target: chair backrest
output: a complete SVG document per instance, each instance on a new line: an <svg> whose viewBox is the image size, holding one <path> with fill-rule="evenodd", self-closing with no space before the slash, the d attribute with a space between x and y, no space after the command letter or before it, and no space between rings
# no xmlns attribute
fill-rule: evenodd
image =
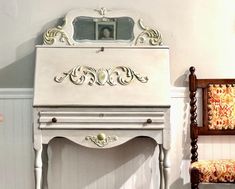
<svg viewBox="0 0 235 189"><path fill-rule="evenodd" d="M191 148L191 162L198 161L197 147L198 135L235 135L235 79L197 79L194 67L190 67L189 83L190 101L190 126ZM197 100L196 96L198 88L202 90L202 125L198 125L197 120Z"/></svg>

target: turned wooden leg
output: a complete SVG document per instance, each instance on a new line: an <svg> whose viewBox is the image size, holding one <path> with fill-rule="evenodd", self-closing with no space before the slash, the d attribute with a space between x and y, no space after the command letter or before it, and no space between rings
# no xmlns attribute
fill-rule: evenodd
<svg viewBox="0 0 235 189"><path fill-rule="evenodd" d="M168 149L164 149L164 146L163 149L164 157L163 164L164 180L164 187L165 185L164 189L169 189L169 179L170 171L170 167L169 152L168 154L169 150Z"/></svg>
<svg viewBox="0 0 235 189"><path fill-rule="evenodd" d="M34 165L35 173L35 189L42 189L42 147L43 149L42 144L40 144L34 147L35 153L35 167Z"/></svg>
<svg viewBox="0 0 235 189"><path fill-rule="evenodd" d="M47 151L48 147L48 144L43 144L42 158L43 162L42 169L42 174L43 178L42 179L42 188L44 189L48 189L48 181L47 177L48 173L48 155Z"/></svg>
<svg viewBox="0 0 235 189"><path fill-rule="evenodd" d="M191 189L199 189L199 184L200 180L199 177L199 173L198 169L194 168L193 167L190 171L191 186Z"/></svg>
<svg viewBox="0 0 235 189"><path fill-rule="evenodd" d="M163 186L164 186L164 182L163 169L163 163L164 157L162 144L160 144L159 147L159 165L160 179L160 187L158 188L163 189L164 189Z"/></svg>
<svg viewBox="0 0 235 189"><path fill-rule="evenodd" d="M191 183L191 189L199 189L199 183Z"/></svg>

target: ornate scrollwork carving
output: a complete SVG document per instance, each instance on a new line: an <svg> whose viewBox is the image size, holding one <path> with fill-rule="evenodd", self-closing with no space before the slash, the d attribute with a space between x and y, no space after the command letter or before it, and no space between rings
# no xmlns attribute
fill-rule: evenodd
<svg viewBox="0 0 235 189"><path fill-rule="evenodd" d="M100 85L102 86L106 84L106 83L110 85L110 86L114 86L118 84L122 85L126 85L130 84L133 79L136 79L142 83L147 83L148 81L148 77L144 77L134 71L130 68L123 66L119 66L112 69L106 69L102 68L97 70L91 67L85 66L80 66L80 65L73 68L69 71L68 72L64 72L62 76L57 76L53 79L58 83L62 83L67 77L73 84L77 85L81 85L85 82L86 82L91 86L94 84Z"/></svg>
<svg viewBox="0 0 235 189"><path fill-rule="evenodd" d="M159 31L145 26L143 23L142 19L138 19L140 20L138 21L140 28L144 31L142 32L138 35L136 39L135 44L136 46L139 43L144 43L148 38L149 40L149 44L154 46L159 45L159 46L162 45L162 37Z"/></svg>
<svg viewBox="0 0 235 189"><path fill-rule="evenodd" d="M91 141L99 147L103 147L107 145L111 142L117 141L118 137L116 136L107 136L103 133L101 133L96 136L88 136L84 139L86 140L90 140Z"/></svg>
<svg viewBox="0 0 235 189"><path fill-rule="evenodd" d="M66 34L63 30L63 27L66 23L64 18L64 23L61 27L60 25L56 27L48 29L44 34L43 37L43 44L46 45L50 45L54 44L54 43L57 39L57 37L59 41L63 43L66 43L68 45L72 45L72 44L69 40L68 36Z"/></svg>

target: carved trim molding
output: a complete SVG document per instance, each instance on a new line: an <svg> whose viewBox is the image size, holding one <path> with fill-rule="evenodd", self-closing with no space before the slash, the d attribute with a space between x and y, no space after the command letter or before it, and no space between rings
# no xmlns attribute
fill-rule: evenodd
<svg viewBox="0 0 235 189"><path fill-rule="evenodd" d="M140 27L140 28L144 31L142 32L138 35L136 39L135 44L136 45L140 43L144 43L148 40L149 40L149 44L155 46L161 46L162 44L162 37L159 31L155 29L150 29L152 28L147 27L143 24L143 20L139 18L138 23Z"/></svg>
<svg viewBox="0 0 235 189"><path fill-rule="evenodd" d="M88 136L84 139L89 141L91 141L99 147L103 147L107 145L111 142L117 141L118 139L118 137L116 136L107 136L103 133L101 133L96 136Z"/></svg>
<svg viewBox="0 0 235 189"><path fill-rule="evenodd" d="M114 86L118 84L123 85L127 85L131 83L134 79L136 79L142 83L147 83L148 81L148 77L144 77L134 71L130 68L123 66L119 66L115 68L110 69L112 68L106 69L102 68L97 70L91 67L78 65L67 72L65 72L60 76L55 76L54 78L55 82L60 83L62 83L67 77L73 84L77 85L81 85L85 83L86 81L91 87L94 83L95 84L102 86L106 84L106 83L110 85L110 86Z"/></svg>

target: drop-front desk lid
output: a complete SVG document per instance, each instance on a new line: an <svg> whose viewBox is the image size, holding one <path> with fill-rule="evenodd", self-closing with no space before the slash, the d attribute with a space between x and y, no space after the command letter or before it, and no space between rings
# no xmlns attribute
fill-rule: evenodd
<svg viewBox="0 0 235 189"><path fill-rule="evenodd" d="M169 63L169 49L165 47L107 47L103 48L99 47L60 47L36 46L36 53L35 87L34 92L34 106L169 106L169 92L170 88Z"/></svg>

